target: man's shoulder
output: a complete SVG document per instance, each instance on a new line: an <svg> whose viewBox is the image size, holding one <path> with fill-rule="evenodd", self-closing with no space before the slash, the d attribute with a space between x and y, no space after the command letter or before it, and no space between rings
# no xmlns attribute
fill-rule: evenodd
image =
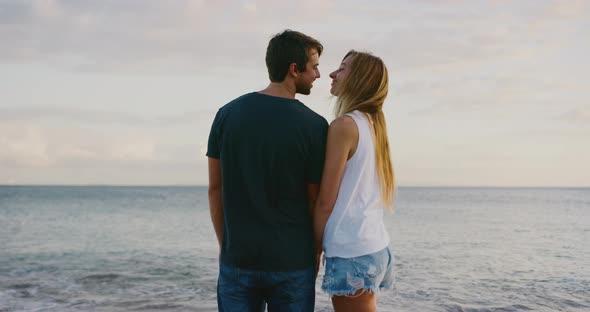
<svg viewBox="0 0 590 312"><path fill-rule="evenodd" d="M320 127L324 127L326 128L328 127L328 123L326 119L321 115L300 102L301 103L302 111L306 118L312 123Z"/></svg>
<svg viewBox="0 0 590 312"><path fill-rule="evenodd" d="M254 96L254 92L250 92L252 93L247 93L240 96L236 98L225 104L219 108L217 113L217 117L223 117L227 115L231 111L242 103L250 101L253 96Z"/></svg>
<svg viewBox="0 0 590 312"><path fill-rule="evenodd" d="M255 97L255 93L254 92L250 92L242 95L232 100L221 107L220 110L223 110L232 109L230 108L240 103L245 102L251 100L254 95Z"/></svg>

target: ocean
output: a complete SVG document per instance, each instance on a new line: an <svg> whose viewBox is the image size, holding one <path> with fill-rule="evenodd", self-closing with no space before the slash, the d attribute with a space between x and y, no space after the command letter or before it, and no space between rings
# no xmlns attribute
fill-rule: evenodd
<svg viewBox="0 0 590 312"><path fill-rule="evenodd" d="M40 186L0 186L0 311L216 311L217 244L210 221L206 187ZM393 290L381 294L379 311L590 311L590 188L417 188L403 187L398 190L394 214L386 214L386 224L391 237L391 248L395 258L396 283ZM324 274L320 273L317 283L316 311L332 311L330 300L318 287Z"/></svg>

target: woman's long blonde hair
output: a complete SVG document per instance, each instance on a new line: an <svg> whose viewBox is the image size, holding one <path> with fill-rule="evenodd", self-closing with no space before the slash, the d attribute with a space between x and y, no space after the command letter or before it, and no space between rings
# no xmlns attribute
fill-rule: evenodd
<svg viewBox="0 0 590 312"><path fill-rule="evenodd" d="M340 84L335 109L335 116L339 117L356 110L366 114L373 127L373 132L375 143L376 165L380 183L381 198L386 206L391 209L393 201L395 188L394 173L390 155L390 151L386 127L386 123L382 107L388 92L388 72L383 60L369 53L359 52L351 50L346 55L343 60L350 56L351 63L347 64L349 73Z"/></svg>

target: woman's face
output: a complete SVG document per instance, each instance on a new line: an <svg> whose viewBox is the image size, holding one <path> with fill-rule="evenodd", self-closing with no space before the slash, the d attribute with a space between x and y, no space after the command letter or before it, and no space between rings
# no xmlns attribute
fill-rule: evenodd
<svg viewBox="0 0 590 312"><path fill-rule="evenodd" d="M337 96L341 93L340 87L345 78L348 74L350 64L352 60L352 56L347 56L342 62L337 70L331 73L330 73L329 77L333 80L332 81L330 92L332 95Z"/></svg>

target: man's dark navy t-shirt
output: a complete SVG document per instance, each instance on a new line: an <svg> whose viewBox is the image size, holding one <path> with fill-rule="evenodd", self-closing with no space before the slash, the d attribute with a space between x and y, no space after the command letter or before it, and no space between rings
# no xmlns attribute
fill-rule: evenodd
<svg viewBox="0 0 590 312"><path fill-rule="evenodd" d="M269 271L285 271L311 268L314 264L313 231L307 194L307 184L319 184L323 168L328 124L325 119L297 100L271 96L255 92L241 96L219 109L212 126L209 138L207 156L220 159L222 175L222 196L224 220L221 260L224 264L246 269Z"/></svg>

